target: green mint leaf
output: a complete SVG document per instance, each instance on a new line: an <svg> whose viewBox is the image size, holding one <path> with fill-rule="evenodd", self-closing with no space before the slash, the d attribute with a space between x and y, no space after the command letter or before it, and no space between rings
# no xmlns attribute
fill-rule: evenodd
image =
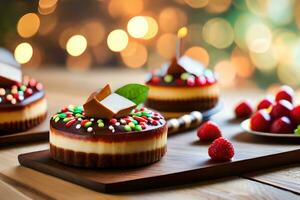
<svg viewBox="0 0 300 200"><path fill-rule="evenodd" d="M148 95L149 88L147 86L139 84L128 84L116 90L115 93L116 93L132 101L136 104L138 105L145 101Z"/></svg>
<svg viewBox="0 0 300 200"><path fill-rule="evenodd" d="M296 135L300 135L300 125L298 125L296 129L295 128L294 132Z"/></svg>

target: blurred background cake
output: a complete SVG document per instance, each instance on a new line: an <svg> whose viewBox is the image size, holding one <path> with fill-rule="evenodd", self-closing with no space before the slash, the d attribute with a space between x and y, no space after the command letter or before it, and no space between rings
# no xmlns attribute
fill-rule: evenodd
<svg viewBox="0 0 300 200"><path fill-rule="evenodd" d="M161 112L166 118L177 117L193 111L205 111L215 107L219 99L219 89L215 75L211 70L207 69L200 63L187 56L183 56L178 59L174 58L170 64L165 65L159 70L153 72L146 83L150 90L146 105Z"/></svg>

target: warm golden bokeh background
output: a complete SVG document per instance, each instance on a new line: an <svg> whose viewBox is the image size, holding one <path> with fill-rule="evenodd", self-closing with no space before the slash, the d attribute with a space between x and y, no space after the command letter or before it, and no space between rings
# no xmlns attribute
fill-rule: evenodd
<svg viewBox="0 0 300 200"><path fill-rule="evenodd" d="M70 70L87 70L93 68L124 66L131 68L138 68L145 67L149 69L156 68L175 55L177 32L183 26L187 27L189 33L184 40L185 46L185 53L202 62L206 66L214 69L219 76L220 83L226 87L236 83L235 79L244 79L253 78L261 85L268 85L281 82L295 86L300 86L300 39L299 35L300 23L300 1L294 0L157 0L88 0L84 1L76 0L40 0L25 3L21 1L9 1L0 6L10 8L16 18L13 31L4 30L3 45L14 51L15 58L26 67L57 66L65 66ZM0 21L6 21L5 14ZM3 7L0 11L7 10Z"/></svg>

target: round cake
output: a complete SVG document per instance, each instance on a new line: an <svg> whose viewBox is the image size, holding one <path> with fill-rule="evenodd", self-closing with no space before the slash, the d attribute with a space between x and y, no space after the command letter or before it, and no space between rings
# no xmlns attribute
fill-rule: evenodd
<svg viewBox="0 0 300 200"><path fill-rule="evenodd" d="M15 132L24 131L33 127L41 123L45 118L47 114L47 104L42 84L34 79L24 76L22 83L17 82L11 85L0 86L0 130L4 132Z"/></svg>
<svg viewBox="0 0 300 200"><path fill-rule="evenodd" d="M68 165L93 168L109 168L132 167L146 165L158 161L166 153L167 137L167 124L163 117L158 113L150 110L144 107L138 108L132 108L131 103L114 93L104 93L105 88L100 92L94 93L83 106L74 107L70 106L64 108L53 116L50 122L50 152L53 159ZM116 105L118 108L116 112Z"/></svg>
<svg viewBox="0 0 300 200"><path fill-rule="evenodd" d="M146 84L150 89L148 98L146 102L146 105L151 108L159 111L167 118L178 117L193 111L206 111L216 106L219 99L219 89L215 75L211 70L205 69L201 63L195 61L188 57L184 56L178 60L174 59L170 65L165 65L162 69L152 72Z"/></svg>

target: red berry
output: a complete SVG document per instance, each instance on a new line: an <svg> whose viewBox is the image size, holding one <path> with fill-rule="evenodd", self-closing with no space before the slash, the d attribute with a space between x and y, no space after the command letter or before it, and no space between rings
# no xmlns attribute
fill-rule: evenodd
<svg viewBox="0 0 300 200"><path fill-rule="evenodd" d="M111 118L109 122L111 123L109 124L115 124L117 121L117 119L113 118L112 119Z"/></svg>
<svg viewBox="0 0 300 200"><path fill-rule="evenodd" d="M208 153L212 160L219 161L229 161L234 155L234 148L230 141L222 137L221 137L217 139L209 146Z"/></svg>
<svg viewBox="0 0 300 200"><path fill-rule="evenodd" d="M188 79L187 80L187 85L191 87L195 85L195 79L194 78L190 78Z"/></svg>
<svg viewBox="0 0 300 200"><path fill-rule="evenodd" d="M247 118L251 116L253 112L253 108L252 107L248 101L244 101L240 103L236 106L235 111L236 118Z"/></svg>
<svg viewBox="0 0 300 200"><path fill-rule="evenodd" d="M160 78L156 76L154 76L153 78L152 76L151 83L154 84L159 84L160 82Z"/></svg>
<svg viewBox="0 0 300 200"><path fill-rule="evenodd" d="M292 103L293 103L294 94L294 90L290 87L286 85L285 85L281 87L279 92L276 95L276 102L279 102L281 100L286 100Z"/></svg>
<svg viewBox="0 0 300 200"><path fill-rule="evenodd" d="M33 91L31 88L27 88L25 91L25 94L29 96L32 95Z"/></svg>
<svg viewBox="0 0 300 200"><path fill-rule="evenodd" d="M270 114L272 118L272 119L276 119L281 117L284 116L289 116L291 111L293 108L293 106L289 101L285 100L280 100L280 101L276 103L276 104L272 106L272 109Z"/></svg>
<svg viewBox="0 0 300 200"><path fill-rule="evenodd" d="M285 117L282 117L274 121L271 126L271 132L274 133L292 133L293 131L293 126L289 118L284 116Z"/></svg>
<svg viewBox="0 0 300 200"><path fill-rule="evenodd" d="M43 85L41 83L37 83L36 85L36 89L39 90L39 91L43 89Z"/></svg>
<svg viewBox="0 0 300 200"><path fill-rule="evenodd" d="M263 99L259 102L257 106L257 110L266 109L270 107L273 103L273 101L269 98L265 98Z"/></svg>
<svg viewBox="0 0 300 200"><path fill-rule="evenodd" d="M295 107L294 107L290 114L291 119L292 121L295 125L299 125L300 123L300 105L299 105Z"/></svg>
<svg viewBox="0 0 300 200"><path fill-rule="evenodd" d="M257 131L264 132L268 132L270 130L271 122L271 117L269 113L268 113L266 109L265 109L257 111L251 118L250 121L250 126L252 130Z"/></svg>
<svg viewBox="0 0 300 200"><path fill-rule="evenodd" d="M212 141L222 136L220 129L217 124L211 121L207 121L199 127L197 131L197 135L201 141Z"/></svg>
<svg viewBox="0 0 300 200"><path fill-rule="evenodd" d="M206 78L204 76L200 76L195 78L195 83L200 86L202 86L206 84Z"/></svg>

